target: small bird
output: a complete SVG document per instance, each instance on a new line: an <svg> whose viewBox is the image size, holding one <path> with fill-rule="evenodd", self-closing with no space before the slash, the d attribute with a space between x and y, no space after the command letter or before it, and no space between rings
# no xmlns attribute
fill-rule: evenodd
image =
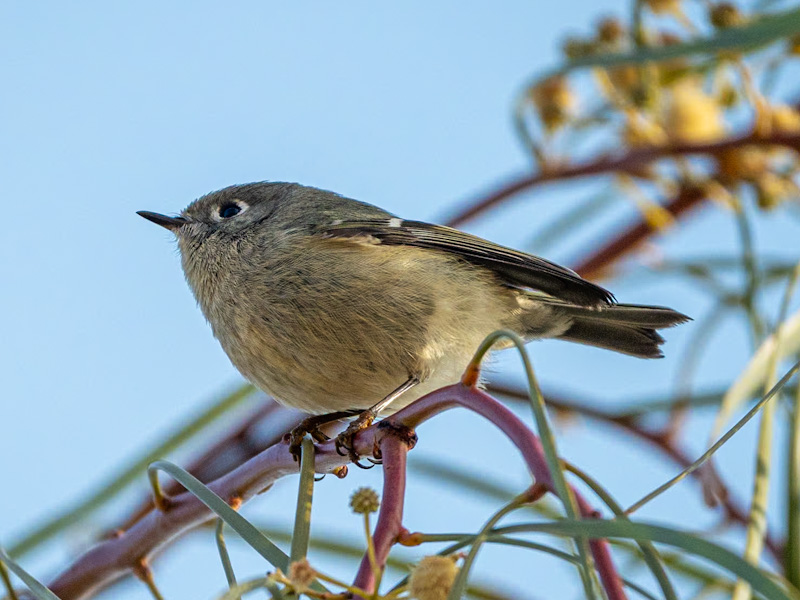
<svg viewBox="0 0 800 600"><path fill-rule="evenodd" d="M382 413L393 412L431 391L457 381L483 339L497 329L510 329L526 340L555 338L599 347L643 358L662 357L660 329L686 322L688 317L666 307L618 304L609 291L550 261L502 246L452 228L402 219L377 207L327 191L297 184L263 182L228 187L197 199L176 217L141 210L138 214L176 234L186 279L223 349L242 375L277 401L311 414L291 435L294 452L306 431L319 441L325 438L316 427L325 422L360 415L337 439L337 448L358 459L352 448L352 437Z"/></svg>

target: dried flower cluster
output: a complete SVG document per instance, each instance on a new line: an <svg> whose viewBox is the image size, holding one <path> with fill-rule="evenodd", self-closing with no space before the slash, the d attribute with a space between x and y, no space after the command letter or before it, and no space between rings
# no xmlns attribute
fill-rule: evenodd
<svg viewBox="0 0 800 600"><path fill-rule="evenodd" d="M524 118L520 117L534 155L545 169L549 162L562 165L565 159L544 152L544 140L552 150L552 138L558 133L564 139L573 139L567 135L594 128L600 135L612 135L630 150L675 146L716 144L749 133L762 137L779 134L793 134L800 131L800 113L795 106L769 99L759 88L762 65L749 62L747 56L733 52L719 53L713 62L702 62L689 55L638 64L616 64L606 67L598 65L592 69L596 92L589 93L587 86L576 81L571 73L550 75L530 86L526 96L546 138L539 142ZM759 208L772 209L800 195L796 179L800 164L796 151L759 144L744 144L721 152L715 161L716 170L680 158L664 160L638 174L663 190L679 188L687 180L700 187L724 186L727 197L749 189ZM642 21L629 28L617 18L604 18L597 23L591 36L567 38L562 48L567 61L634 52L640 46L665 47L692 41L701 31L713 36L715 31L746 26L758 16L746 14L736 3L710 2L699 22L691 22L680 0L645 0L642 4ZM777 47L777 56L770 64L775 68L800 51L800 35ZM683 29L675 33L675 22ZM726 202L731 208L738 203Z"/></svg>
<svg viewBox="0 0 800 600"><path fill-rule="evenodd" d="M412 572L409 581L409 590L412 598L419 600L445 600L454 582L459 570L456 564L457 556L445 556L433 555L424 557L417 565Z"/></svg>

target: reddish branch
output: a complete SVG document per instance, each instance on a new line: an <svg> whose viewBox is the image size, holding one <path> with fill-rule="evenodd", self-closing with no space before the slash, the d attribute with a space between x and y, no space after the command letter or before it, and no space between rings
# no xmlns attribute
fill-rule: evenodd
<svg viewBox="0 0 800 600"><path fill-rule="evenodd" d="M212 518L213 514L192 494L185 492L169 499L166 510L153 510L116 537L99 543L79 558L50 584L51 589L61 600L77 600L90 597L94 593L128 574L178 536ZM552 482L540 441L510 410L483 392L458 384L434 392L404 408L390 419L393 424L413 428L438 414L456 406L463 406L485 417L501 429L520 450L535 480L552 490ZM267 449L229 473L208 484L210 489L231 504L247 501L282 477L297 472L298 468L285 443L279 443ZM397 539L402 518L402 503L397 500L404 484L395 472L394 476L387 476L390 507L396 516L376 534L376 546L380 547L383 563L388 549ZM379 424L371 427L356 437L355 448L360 455L370 455L377 444L388 459L390 465L404 467L398 453L400 449L385 433L386 427ZM609 597L615 600L625 599L620 579L614 568L606 541L596 539L591 545L596 566ZM346 459L338 455L332 441L318 446L315 458L316 472L327 473L346 463ZM594 516L593 512L583 500L578 501L584 516Z"/></svg>
<svg viewBox="0 0 800 600"><path fill-rule="evenodd" d="M605 270L619 259L637 247L658 230L642 218L630 226L584 260L575 266L574 270L584 277L591 279L602 278L605 274ZM680 191L676 197L667 203L664 207L672 216L677 218L691 209L698 206L705 197L704 193L700 188L685 186Z"/></svg>
<svg viewBox="0 0 800 600"><path fill-rule="evenodd" d="M384 479L380 510L373 537L377 567L384 567L392 547L397 541L403 529L402 523L406 483L407 454L410 447L409 443L397 435L389 435L380 440ZM368 592L374 591L378 574L373 571L368 555L364 555L353 585Z"/></svg>
<svg viewBox="0 0 800 600"><path fill-rule="evenodd" d="M298 424L303 417L302 413L284 408L268 397L264 397L263 402L255 411L226 433L226 435L208 448L185 468L188 472L204 483L215 480L256 455L265 448L271 446L281 440L285 432ZM154 508L152 497L147 497L122 523L117 529L125 531ZM183 485L171 480L164 484L163 489L167 495L174 495L184 491ZM263 422L269 422L272 426L265 433Z"/></svg>
<svg viewBox="0 0 800 600"><path fill-rule="evenodd" d="M773 135L762 136L751 133L743 136L727 138L716 142L703 144L680 144L634 150L620 156L610 156L584 163L563 167L555 167L538 173L522 175L499 189L459 211L447 220L447 224L455 227L474 219L480 215L526 190L542 184L616 172L635 174L651 163L659 159L681 156L702 155L717 156L730 149L747 145L780 146L800 150L800 133L777 133Z"/></svg>
<svg viewBox="0 0 800 600"><path fill-rule="evenodd" d="M545 393L546 404L552 409L566 413L573 413L618 427L635 437L648 443L668 457L683 469L693 464L693 459L675 443L672 433L649 428L641 424L638 419L627 416L621 416L596 408L585 402L578 403L556 395ZM726 521L733 522L746 526L749 521L747 512L728 494L725 498L718 498L719 505L723 512ZM493 384L488 387L490 392L518 401L528 402L528 394L524 390L499 384ZM778 562L783 555L783 544L768 533L765 537L765 546ZM690 475L702 483L703 470L695 470Z"/></svg>

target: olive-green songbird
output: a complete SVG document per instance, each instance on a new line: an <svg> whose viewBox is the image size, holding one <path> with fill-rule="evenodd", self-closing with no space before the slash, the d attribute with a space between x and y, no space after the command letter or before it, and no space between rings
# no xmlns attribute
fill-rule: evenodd
<svg viewBox="0 0 800 600"><path fill-rule="evenodd" d="M526 340L553 338L604 348L642 358L660 358L663 339L656 330L680 324L689 318L669 308L616 303L611 293L564 267L451 228L398 218L380 208L326 191L291 183L256 183L229 187L197 199L175 218L143 211L138 214L176 234L186 279L222 347L242 375L279 402L314 415L338 417L364 412L338 440L348 449L353 435L380 414L394 411L435 389L456 382L483 339L495 330L508 328ZM324 418L312 418L303 425L318 435L313 426Z"/></svg>

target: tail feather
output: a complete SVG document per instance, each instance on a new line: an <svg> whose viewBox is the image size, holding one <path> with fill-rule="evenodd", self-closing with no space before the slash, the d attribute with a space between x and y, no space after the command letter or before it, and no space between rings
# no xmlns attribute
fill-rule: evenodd
<svg viewBox="0 0 800 600"><path fill-rule="evenodd" d="M559 302L552 305L570 318L571 323L565 332L558 336L559 339L590 345L642 358L659 358L664 356L659 346L665 341L656 330L671 327L692 320L685 315L665 307L623 304L612 305L599 310L595 310Z"/></svg>
<svg viewBox="0 0 800 600"><path fill-rule="evenodd" d="M654 329L626 325L610 322L603 322L593 319L577 319L564 334L560 335L558 339L565 340L598 347L642 358L660 358L664 355L659 346L665 341Z"/></svg>
<svg viewBox="0 0 800 600"><path fill-rule="evenodd" d="M692 320L686 315L665 307L627 304L616 304L600 310L588 311L579 307L575 314L581 319L593 319L605 322L616 322L628 325L636 325L658 329L674 326Z"/></svg>

